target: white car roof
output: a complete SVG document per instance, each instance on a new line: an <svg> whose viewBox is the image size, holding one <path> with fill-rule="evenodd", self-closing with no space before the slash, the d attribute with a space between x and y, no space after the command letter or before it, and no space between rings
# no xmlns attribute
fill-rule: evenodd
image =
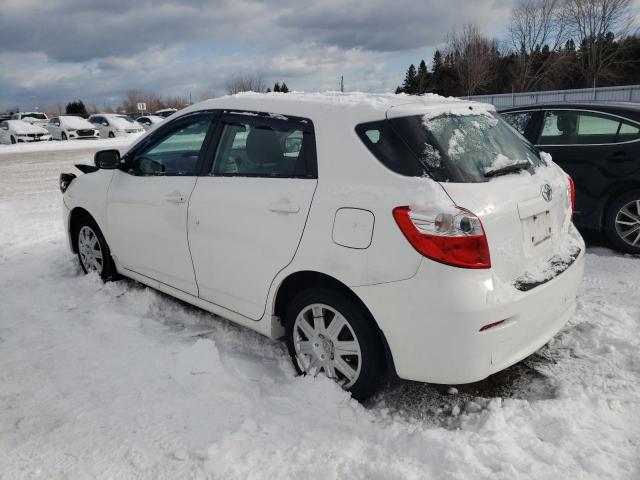
<svg viewBox="0 0 640 480"><path fill-rule="evenodd" d="M434 114L446 113L450 111L460 111L471 106L483 111L496 109L492 106L450 97L443 97L435 94L415 95L397 94L345 93L338 92L308 93L295 92L287 93L266 93L244 92L237 94L203 101L186 108L180 113L209 109L232 109L238 111L259 111L304 117L315 120L327 114L335 119L334 115L348 116L357 121L370 121L383 119L390 109L394 109L394 116L402 114L413 115L430 112Z"/></svg>

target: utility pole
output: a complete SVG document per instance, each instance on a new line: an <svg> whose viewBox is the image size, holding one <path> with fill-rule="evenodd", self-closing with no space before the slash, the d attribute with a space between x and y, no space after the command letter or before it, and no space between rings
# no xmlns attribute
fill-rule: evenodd
<svg viewBox="0 0 640 480"><path fill-rule="evenodd" d="M340 91L343 92L344 92L344 77L342 74L340 84Z"/></svg>

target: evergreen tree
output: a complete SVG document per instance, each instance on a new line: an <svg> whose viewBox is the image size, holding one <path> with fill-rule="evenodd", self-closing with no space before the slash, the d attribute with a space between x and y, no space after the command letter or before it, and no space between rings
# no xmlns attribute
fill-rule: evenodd
<svg viewBox="0 0 640 480"><path fill-rule="evenodd" d="M288 93L289 91L289 90L285 82L283 81L281 85L280 90L283 93Z"/></svg>
<svg viewBox="0 0 640 480"><path fill-rule="evenodd" d="M87 113L86 108L84 104L81 100L75 100L68 103L66 107L65 111L67 115L77 115L86 117Z"/></svg>
<svg viewBox="0 0 640 480"><path fill-rule="evenodd" d="M417 91L416 93L420 94L424 94L430 89L431 77L424 60L421 60L418 68L417 75Z"/></svg>
<svg viewBox="0 0 640 480"><path fill-rule="evenodd" d="M281 92L281 88L279 83L277 82L276 82L273 89L273 92Z"/></svg>
<svg viewBox="0 0 640 480"><path fill-rule="evenodd" d="M415 65L411 64L408 69L402 87L403 92L409 94L417 94L417 75Z"/></svg>

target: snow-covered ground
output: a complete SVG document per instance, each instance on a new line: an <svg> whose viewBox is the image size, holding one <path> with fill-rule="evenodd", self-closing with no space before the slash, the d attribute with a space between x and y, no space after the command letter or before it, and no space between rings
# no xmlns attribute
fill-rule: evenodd
<svg viewBox="0 0 640 480"><path fill-rule="evenodd" d="M77 142L69 149L22 146L0 148L0 478L8 480L109 478L322 479L640 479L640 259L591 247L577 314L549 345L522 363L479 384L450 388L408 383L389 388L366 406L358 404L328 380L296 377L282 345L127 280L104 284L95 276L83 276L68 248L62 230L57 176L62 171L74 171L72 164L92 158L92 149L125 146L121 139L91 144Z"/></svg>

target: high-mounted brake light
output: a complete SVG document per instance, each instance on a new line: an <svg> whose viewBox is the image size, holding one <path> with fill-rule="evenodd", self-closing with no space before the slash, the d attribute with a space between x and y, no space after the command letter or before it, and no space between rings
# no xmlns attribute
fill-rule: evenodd
<svg viewBox="0 0 640 480"><path fill-rule="evenodd" d="M428 258L448 265L465 268L491 268L489 249L485 233L480 219L475 215L467 210L452 206L440 212L422 212L412 211L407 205L393 209L393 215L402 232L416 251Z"/></svg>

